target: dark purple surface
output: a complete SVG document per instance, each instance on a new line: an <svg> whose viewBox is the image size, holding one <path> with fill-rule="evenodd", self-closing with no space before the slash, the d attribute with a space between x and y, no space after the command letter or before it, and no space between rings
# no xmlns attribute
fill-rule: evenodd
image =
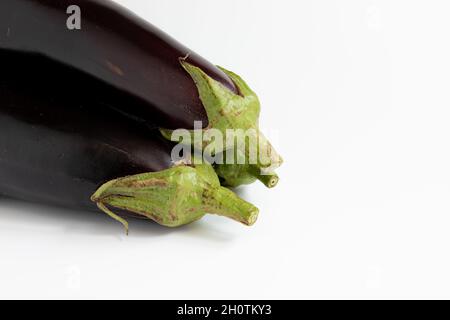
<svg viewBox="0 0 450 320"><path fill-rule="evenodd" d="M170 154L172 147L171 143L160 138L158 132L151 131L144 125L127 118L111 109L98 98L93 99L90 95L73 94L63 82L58 80L58 72L66 74L65 70L59 71L55 68L49 68L41 58L25 55L26 64L20 54L16 54L5 63L7 54L1 53L0 58L0 126L0 194L22 199L60 205L67 207L95 209L94 204L90 201L90 197L100 185L112 179L134 174L164 170L172 166ZM81 80L77 78L68 78L67 82Z"/></svg>
<svg viewBox="0 0 450 320"><path fill-rule="evenodd" d="M201 68L209 75L237 93L236 88L228 76L219 69L160 30L122 7L106 0L0 0L0 48L39 53L84 72L123 92L127 95L142 102L119 107L124 112L147 121L152 118L158 126L169 128L193 128L193 122L200 120L207 124L206 112L199 98L197 88L189 75L180 65L179 58L188 56L187 61ZM79 5L82 13L82 29L74 32L66 28L67 15L66 10L69 5Z"/></svg>

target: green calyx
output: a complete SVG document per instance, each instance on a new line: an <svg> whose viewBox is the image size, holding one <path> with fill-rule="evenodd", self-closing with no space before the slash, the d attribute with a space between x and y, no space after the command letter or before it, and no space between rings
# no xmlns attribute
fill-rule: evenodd
<svg viewBox="0 0 450 320"><path fill-rule="evenodd" d="M131 212L155 221L163 226L174 227L185 225L200 219L207 213L216 214L230 218L249 226L256 222L259 210L251 204L241 199L231 191L221 186L218 178L212 166L207 164L193 166L189 165L179 165L163 171L151 173L145 173L109 181L100 187L91 198L103 212L123 224L128 234L128 222L113 212L111 208L117 208Z"/></svg>
<svg viewBox="0 0 450 320"><path fill-rule="evenodd" d="M209 123L208 127L202 130L203 136L213 136L210 129L217 129L221 134L222 140L218 142L215 138L212 143L206 139L198 143L194 130L190 130L191 142L195 147L211 154L223 152L232 149L238 148L237 152L246 159L242 164L220 164L216 166L217 172L226 185L233 186L251 183L258 179L270 187L274 187L278 181L274 170L280 166L283 161L281 157L275 150L259 129L260 103L258 97L240 77L232 72L221 68L237 86L240 94L236 94L217 81L208 76L205 72L183 60L179 61L193 79L198 89L200 98L205 108ZM244 132L245 141L252 140L256 147L252 148L247 142L236 147L235 138L230 139L230 132ZM175 137L172 130L160 129L165 138L178 142L179 137Z"/></svg>

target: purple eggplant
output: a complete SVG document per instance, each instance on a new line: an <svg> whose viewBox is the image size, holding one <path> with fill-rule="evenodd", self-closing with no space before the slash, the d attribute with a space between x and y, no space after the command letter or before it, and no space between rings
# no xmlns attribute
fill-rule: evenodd
<svg viewBox="0 0 450 320"><path fill-rule="evenodd" d="M194 129L194 121L199 121L203 130L218 129L225 135L226 129L254 129L259 142L259 149L269 160L237 166L222 165L219 171L224 181L233 186L266 175L274 175L272 171L282 164L282 159L259 131L258 124L260 104L256 95L237 74L215 66L152 25L120 6L108 0L0 0L0 49L5 49L40 54L90 76L117 91L129 103L112 103L114 108L133 118L161 128L165 137L171 139L171 129ZM79 8L80 29L68 27L67 21L72 18L70 8ZM223 150L214 150L218 152L235 147L224 140ZM249 149L245 147L240 152L249 159Z"/></svg>
<svg viewBox="0 0 450 320"><path fill-rule="evenodd" d="M130 108L127 112L145 119L154 117L155 112L161 114L160 126L166 128L190 128L196 120L201 120L208 126L207 116L198 95L197 89L189 74L185 72L179 62L179 58L187 57L185 61L199 67L212 77L237 94L236 86L222 71L150 24L141 19L129 11L111 1L101 0L1 0L0 5L0 46L5 49L28 51L41 54L91 75L131 95L141 99L148 104L143 108ZM67 28L67 8L76 4L81 10L81 30L71 30Z"/></svg>
<svg viewBox="0 0 450 320"><path fill-rule="evenodd" d="M13 54L14 58L8 61L1 59L0 90L0 127L2 131L0 138L0 194L25 200L36 201L73 208L92 210L98 208L123 224L128 231L127 216L138 216L154 220L164 226L175 227L195 221L207 213L219 214L249 225L255 222L258 211L254 206L237 197L233 192L220 186L219 179L210 165L192 165L189 158L174 164L171 157L172 143L162 138L158 131L148 129L146 125L127 118L99 100L93 100L89 94L77 94L68 89L74 85L77 78L58 79L58 70L46 68L45 60L38 56ZM61 74L70 75L64 70Z"/></svg>

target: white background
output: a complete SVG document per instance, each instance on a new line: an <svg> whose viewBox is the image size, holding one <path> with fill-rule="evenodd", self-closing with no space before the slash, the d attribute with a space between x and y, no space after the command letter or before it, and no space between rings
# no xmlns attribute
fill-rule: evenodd
<svg viewBox="0 0 450 320"><path fill-rule="evenodd" d="M248 228L218 217L210 216L198 223L176 230L169 230L147 222L132 221L130 237L125 237L120 225L102 214L75 212L2 199L0 205L0 298L390 298L450 298L450 151L450 5L448 1L375 0L331 1L192 0L186 1L120 0L124 4L210 60L242 75L259 95L263 103L261 127L279 137L276 145L286 162L279 172L282 179L277 189L269 190L258 184L241 188L238 193L261 208L260 219L254 227Z"/></svg>

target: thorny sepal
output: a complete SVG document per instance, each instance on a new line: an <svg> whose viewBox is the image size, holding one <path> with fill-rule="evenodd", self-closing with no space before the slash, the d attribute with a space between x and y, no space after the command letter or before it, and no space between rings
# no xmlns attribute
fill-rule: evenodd
<svg viewBox="0 0 450 320"><path fill-rule="evenodd" d="M203 134L207 135L208 130L213 129L217 129L221 132L223 139L217 148L212 148L216 153L237 147L235 139L227 139L227 130L242 130L250 133L255 138L253 141L257 142L257 161L251 165L251 173L246 171L250 168L248 165L243 166L238 164L239 168L232 168L232 164L226 166L230 169L220 171L222 179L229 182L230 185L236 183L240 184L234 176L235 172L241 172L245 177L241 178L242 181L249 181L250 177L254 181L261 175L265 175L274 176L274 170L280 166L283 161L281 157L275 150L270 143L259 130L260 103L257 96L239 76L227 70L221 68L231 79L238 88L240 94L236 94L217 81L211 78L199 68L188 63L180 58L180 62L184 68L192 77L199 91L200 98L204 106L207 113L209 124L207 128L203 129ZM240 151L247 159L251 159L249 146L246 142ZM173 130L161 129L163 136L171 141ZM203 149L211 147L211 141L203 141L201 146L194 145ZM191 130L192 144L196 143L195 138L195 134ZM260 172L255 173L255 168Z"/></svg>
<svg viewBox="0 0 450 320"><path fill-rule="evenodd" d="M117 208L131 212L153 220L162 225L169 227L178 227L198 220L208 213L220 215L233 219L246 225L253 225L256 221L259 210L251 204L241 199L231 191L221 186L218 178L212 166L208 164L193 166L183 164L160 172L138 174L109 181L100 187L91 198L102 211L123 224L128 234L128 223L108 208Z"/></svg>

